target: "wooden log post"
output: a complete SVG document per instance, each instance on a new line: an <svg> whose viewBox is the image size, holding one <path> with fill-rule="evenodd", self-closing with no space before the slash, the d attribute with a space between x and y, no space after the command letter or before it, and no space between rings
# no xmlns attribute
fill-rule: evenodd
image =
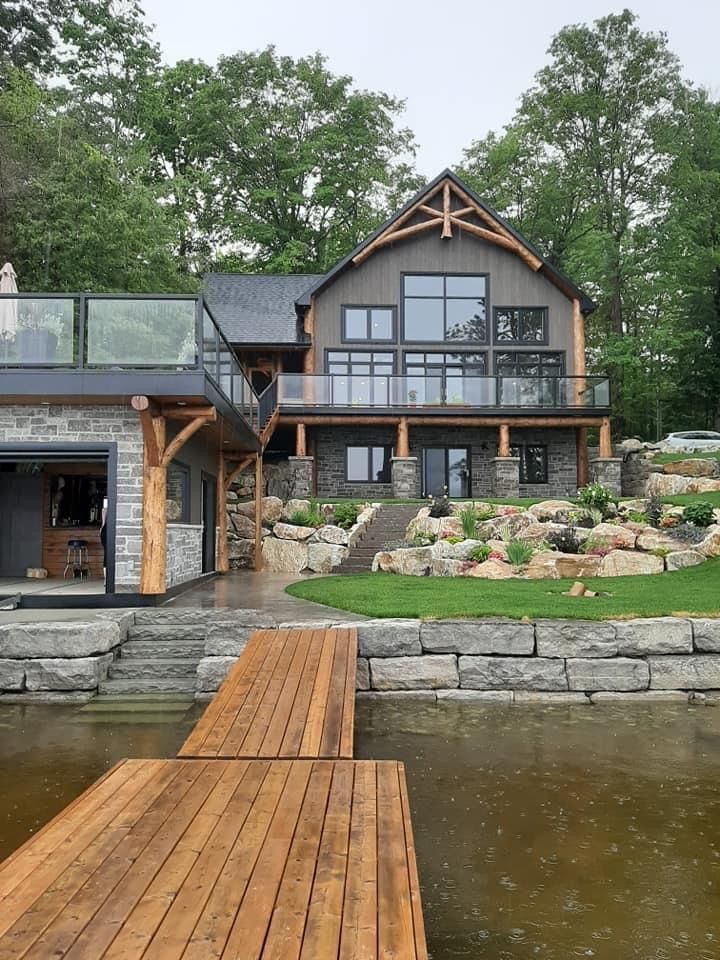
<svg viewBox="0 0 720 960"><path fill-rule="evenodd" d="M298 457L304 457L307 455L306 430L304 422L299 422L296 427L296 450L295 455Z"/></svg>
<svg viewBox="0 0 720 960"><path fill-rule="evenodd" d="M589 478L588 452L587 435L588 432L586 427L576 427L576 454L577 476L577 485L579 489L587 485Z"/></svg>
<svg viewBox="0 0 720 960"><path fill-rule="evenodd" d="M227 528L227 491L225 467L225 457L221 448L218 453L216 510L217 514L216 520L218 529L217 556L217 571L221 573L229 572L229 554Z"/></svg>
<svg viewBox="0 0 720 960"><path fill-rule="evenodd" d="M505 423L499 425L498 442L498 457L511 457L510 436L510 431L509 424Z"/></svg>
<svg viewBox="0 0 720 960"><path fill-rule="evenodd" d="M255 525L256 529L254 567L255 571L261 571L263 566L262 553L262 525L263 503L263 466L262 453L256 454L255 471Z"/></svg>
<svg viewBox="0 0 720 960"><path fill-rule="evenodd" d="M610 417L604 417L601 424L599 438L599 458L606 459L612 458L613 454Z"/></svg>
<svg viewBox="0 0 720 960"><path fill-rule="evenodd" d="M401 417L397 426L397 436L395 456L399 458L408 458L410 455L409 440L409 434L408 421L406 417Z"/></svg>
<svg viewBox="0 0 720 960"><path fill-rule="evenodd" d="M584 395L587 385L585 378L586 372L586 358L585 353L586 349L584 320L579 299L574 298L572 304L573 332L573 356L574 376L581 379L575 380L575 401L578 406L584 405Z"/></svg>

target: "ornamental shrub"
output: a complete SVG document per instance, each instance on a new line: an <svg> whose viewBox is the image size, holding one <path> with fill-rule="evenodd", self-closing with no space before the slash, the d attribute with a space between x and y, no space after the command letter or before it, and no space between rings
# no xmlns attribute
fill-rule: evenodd
<svg viewBox="0 0 720 960"><path fill-rule="evenodd" d="M561 530L548 532L546 540L549 546L563 553L572 554L578 554L580 551L581 543L578 537L574 526L568 526Z"/></svg>
<svg viewBox="0 0 720 960"><path fill-rule="evenodd" d="M430 516L433 518L441 518L449 516L451 512L449 498L446 492L441 496L430 497Z"/></svg>
<svg viewBox="0 0 720 960"><path fill-rule="evenodd" d="M344 529L350 529L356 521L359 510L359 505L355 503L343 503L335 505L335 524Z"/></svg>
<svg viewBox="0 0 720 960"><path fill-rule="evenodd" d="M601 511L603 518L607 515L614 496L612 491L599 482L592 482L578 490L577 502L583 507L595 509Z"/></svg>
<svg viewBox="0 0 720 960"><path fill-rule="evenodd" d="M325 522L316 509L307 510L297 511L292 514L290 518L290 523L297 526L316 527L321 527Z"/></svg>
<svg viewBox="0 0 720 960"><path fill-rule="evenodd" d="M653 495L648 499L645 511L649 524L654 527L658 527L663 514L664 508L662 502L657 496Z"/></svg>
<svg viewBox="0 0 720 960"><path fill-rule="evenodd" d="M485 562L491 555L492 551L489 545L485 544L477 545L470 553L468 558L479 563Z"/></svg>
<svg viewBox="0 0 720 960"><path fill-rule="evenodd" d="M707 501L700 501L686 505L683 512L683 521L698 527L704 528L711 525L714 521L714 508L713 504Z"/></svg>

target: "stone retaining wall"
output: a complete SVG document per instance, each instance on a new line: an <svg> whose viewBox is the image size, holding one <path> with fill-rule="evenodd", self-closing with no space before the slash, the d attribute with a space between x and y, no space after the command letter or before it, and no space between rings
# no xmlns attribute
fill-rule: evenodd
<svg viewBox="0 0 720 960"><path fill-rule="evenodd" d="M134 622L135 613L126 611L104 611L91 621L25 622L0 626L0 700L7 702L14 700L48 700L52 701L87 700L96 695L100 681L106 678L116 650L126 638L128 629Z"/></svg>
<svg viewBox="0 0 720 960"><path fill-rule="evenodd" d="M538 700L585 703L619 699L713 700L720 691L720 619L657 618L622 621L541 620L533 622L496 619L447 621L369 620L352 623L274 624L271 617L253 614L263 627L354 626L359 631L357 690L368 697L420 697L424 699L532 702ZM205 699L217 688L255 626L242 626L244 612L239 611L237 625L215 627L206 643L206 655L198 667L198 696Z"/></svg>
<svg viewBox="0 0 720 960"><path fill-rule="evenodd" d="M200 577L203 573L202 552L203 526L199 525L178 523L167 524L167 555L166 588L174 586Z"/></svg>

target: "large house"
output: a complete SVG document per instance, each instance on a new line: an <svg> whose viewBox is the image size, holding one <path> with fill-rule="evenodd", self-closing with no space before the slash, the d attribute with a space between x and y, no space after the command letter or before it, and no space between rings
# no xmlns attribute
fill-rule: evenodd
<svg viewBox="0 0 720 960"><path fill-rule="evenodd" d="M589 478L587 428L598 428L600 447L592 474L617 489L620 464L612 457L608 381L586 375L584 318L594 307L589 299L451 172L446 170L325 275L209 274L200 297L21 295L0 301L0 577L20 576L28 567L42 567L58 578L77 565L102 566L99 529L106 516L107 591L161 595L174 586L228 566L224 494L242 469L253 469L261 492L263 459L287 460L293 496L411 499L447 491L451 497L569 496ZM71 540L85 540L89 555L69 554Z"/></svg>

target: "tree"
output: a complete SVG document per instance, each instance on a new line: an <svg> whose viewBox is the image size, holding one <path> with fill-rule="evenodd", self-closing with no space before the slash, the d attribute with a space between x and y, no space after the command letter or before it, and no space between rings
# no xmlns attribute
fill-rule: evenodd
<svg viewBox="0 0 720 960"><path fill-rule="evenodd" d="M218 161L215 170L225 236L232 249L225 262L270 272L325 271L389 214L391 205L416 187L409 164L415 152L411 132L394 126L403 104L385 94L353 90L351 77L330 74L320 54L297 60L278 56L272 47L262 52L222 58L217 67L222 107L216 142Z"/></svg>
<svg viewBox="0 0 720 960"><path fill-rule="evenodd" d="M53 54L57 33L66 10L66 0L35 0L31 3L20 0L4 0L0 6L0 77L11 67L27 71L34 74L48 70L54 61Z"/></svg>

